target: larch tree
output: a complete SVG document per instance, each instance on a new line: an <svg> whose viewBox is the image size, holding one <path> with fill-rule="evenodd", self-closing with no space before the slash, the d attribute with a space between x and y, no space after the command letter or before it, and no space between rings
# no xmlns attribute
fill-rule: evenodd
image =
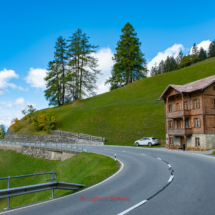
<svg viewBox="0 0 215 215"><path fill-rule="evenodd" d="M114 55L113 60L115 63L112 69L112 76L107 80L106 80L105 84L110 84L111 86L110 90L118 88L122 86L127 85L135 81L146 77L147 68L146 67L146 61L143 54L140 49L141 43L140 43L138 38L137 37L137 33L134 32L135 30L131 24L127 23L123 28L121 31L122 33L116 47L116 52Z"/></svg>
<svg viewBox="0 0 215 215"><path fill-rule="evenodd" d="M69 43L68 47L69 47L68 51L69 61L69 72L70 80L68 83L68 87L73 90L73 100L84 97L89 96L95 95L96 84L97 76L100 72L101 71L97 70L98 65L98 61L93 55L93 53L97 52L95 50L98 46L91 45L89 42L89 37L82 33L81 29L78 29L68 41Z"/></svg>

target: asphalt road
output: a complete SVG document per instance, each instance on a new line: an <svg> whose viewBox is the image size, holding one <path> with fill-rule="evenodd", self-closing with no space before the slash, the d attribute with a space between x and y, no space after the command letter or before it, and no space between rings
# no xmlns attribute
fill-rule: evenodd
<svg viewBox="0 0 215 215"><path fill-rule="evenodd" d="M210 215L215 214L215 158L211 156L195 154L181 151L162 149L152 149L136 147L98 146L85 146L88 151L110 156L112 157L116 154L117 157L123 164L120 171L113 177L100 184L77 193L61 198L4 212L2 213L13 214L28 215L45 214L58 215L62 214L69 215L73 214L78 215L102 215L128 214L136 215L141 214L158 215L187 215L193 214ZM90 199L95 196L105 199L94 201ZM126 197L127 200L121 200L116 198L119 197ZM84 200L79 199L84 197Z"/></svg>

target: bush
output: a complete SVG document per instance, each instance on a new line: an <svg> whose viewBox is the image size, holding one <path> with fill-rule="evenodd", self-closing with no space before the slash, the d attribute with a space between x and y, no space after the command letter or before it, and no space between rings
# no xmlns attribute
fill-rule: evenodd
<svg viewBox="0 0 215 215"><path fill-rule="evenodd" d="M200 151L204 151L202 148L198 147L187 147L186 150Z"/></svg>
<svg viewBox="0 0 215 215"><path fill-rule="evenodd" d="M186 55L188 56L184 56L181 60L181 62L178 67L179 69L182 68L187 67L198 62L199 61L200 61L199 57L195 55Z"/></svg>
<svg viewBox="0 0 215 215"><path fill-rule="evenodd" d="M44 130L48 133L50 133L50 130L54 129L56 125L56 120L51 111L50 111L46 113L39 112L38 116L36 116L33 120L35 129L38 131L40 131Z"/></svg>
<svg viewBox="0 0 215 215"><path fill-rule="evenodd" d="M13 119L11 123L12 125L11 126L16 133L19 129L20 127L20 119L19 121L16 117L15 119Z"/></svg>

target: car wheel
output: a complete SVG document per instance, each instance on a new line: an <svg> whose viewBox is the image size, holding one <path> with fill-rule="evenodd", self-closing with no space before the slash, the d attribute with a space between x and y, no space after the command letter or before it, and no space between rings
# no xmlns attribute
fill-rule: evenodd
<svg viewBox="0 0 215 215"><path fill-rule="evenodd" d="M148 147L149 145L151 148L152 144L153 143L148 143Z"/></svg>
<svg viewBox="0 0 215 215"><path fill-rule="evenodd" d="M139 143L137 142L134 144L137 146L139 146Z"/></svg>

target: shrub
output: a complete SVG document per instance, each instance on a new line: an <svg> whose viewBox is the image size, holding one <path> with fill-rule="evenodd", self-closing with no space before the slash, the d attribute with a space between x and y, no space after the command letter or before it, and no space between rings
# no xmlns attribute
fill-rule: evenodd
<svg viewBox="0 0 215 215"><path fill-rule="evenodd" d="M50 133L50 130L54 129L56 125L56 120L51 111L50 111L46 113L39 112L38 116L36 116L33 120L35 129L38 131L44 130L48 132L46 133Z"/></svg>
<svg viewBox="0 0 215 215"><path fill-rule="evenodd" d="M204 151L202 148L198 147L188 147L185 149L189 150L198 151Z"/></svg>
<svg viewBox="0 0 215 215"><path fill-rule="evenodd" d="M12 125L11 126L16 133L19 129L21 127L19 126L20 124L20 119L19 121L16 117L15 119L13 119L11 123Z"/></svg>
<svg viewBox="0 0 215 215"><path fill-rule="evenodd" d="M178 67L179 69L182 68L187 67L193 64L198 62L199 61L200 61L199 57L195 55L186 55L188 56L184 56L181 60L181 62Z"/></svg>

